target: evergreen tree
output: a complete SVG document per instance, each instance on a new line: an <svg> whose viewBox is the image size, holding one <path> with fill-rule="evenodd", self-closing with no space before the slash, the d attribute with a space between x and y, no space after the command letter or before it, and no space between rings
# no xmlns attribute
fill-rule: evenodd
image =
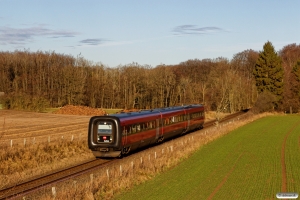
<svg viewBox="0 0 300 200"><path fill-rule="evenodd" d="M300 59L293 68L293 71L292 72L294 77L292 78L296 81L292 82L292 90L295 95L296 96L297 96L300 101L300 89L299 91L300 87Z"/></svg>
<svg viewBox="0 0 300 200"><path fill-rule="evenodd" d="M264 50L259 53L259 57L256 63L255 68L253 72L256 82L257 89L259 93L266 92L268 92L272 94L276 97L276 101L274 103L276 108L277 107L278 108L279 103L282 99L283 89L283 77L284 73L281 59L277 54L271 42L268 41L268 42L264 44L263 49Z"/></svg>

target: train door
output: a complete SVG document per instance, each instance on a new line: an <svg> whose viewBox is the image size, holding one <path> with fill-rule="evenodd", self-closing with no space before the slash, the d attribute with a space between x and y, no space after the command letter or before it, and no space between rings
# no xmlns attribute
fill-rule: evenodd
<svg viewBox="0 0 300 200"><path fill-rule="evenodd" d="M190 118L190 113L187 113L186 116L187 123L187 127L186 130L189 131L190 124L191 122L190 123L191 116Z"/></svg>
<svg viewBox="0 0 300 200"><path fill-rule="evenodd" d="M160 113L160 118L155 120L156 122L156 141L158 142L162 142L164 138L163 135L163 128L162 117L162 113Z"/></svg>
<svg viewBox="0 0 300 200"><path fill-rule="evenodd" d="M159 128L160 130L159 125L159 119L156 119L156 123L155 121L156 125L156 141L160 136L160 132Z"/></svg>
<svg viewBox="0 0 300 200"><path fill-rule="evenodd" d="M122 129L122 143L124 148L127 143L127 139L129 130L129 127L127 126L123 126Z"/></svg>

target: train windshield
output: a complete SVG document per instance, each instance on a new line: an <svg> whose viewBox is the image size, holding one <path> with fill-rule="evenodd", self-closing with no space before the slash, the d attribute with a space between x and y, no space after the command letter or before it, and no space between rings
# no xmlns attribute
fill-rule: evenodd
<svg viewBox="0 0 300 200"><path fill-rule="evenodd" d="M112 122L107 122L103 121L105 122L99 122L98 125L98 134L111 134L112 132Z"/></svg>

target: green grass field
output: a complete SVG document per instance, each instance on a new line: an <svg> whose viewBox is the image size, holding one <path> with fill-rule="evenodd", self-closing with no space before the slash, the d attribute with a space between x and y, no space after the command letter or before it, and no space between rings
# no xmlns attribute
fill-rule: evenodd
<svg viewBox="0 0 300 200"><path fill-rule="evenodd" d="M131 190L120 194L114 199L152 199L237 199L276 199L276 193L281 192L300 192L300 115L287 115L285 116L276 116L268 117L255 121L228 134L204 146L196 152L187 160L167 172L157 176L153 179L135 187Z"/></svg>

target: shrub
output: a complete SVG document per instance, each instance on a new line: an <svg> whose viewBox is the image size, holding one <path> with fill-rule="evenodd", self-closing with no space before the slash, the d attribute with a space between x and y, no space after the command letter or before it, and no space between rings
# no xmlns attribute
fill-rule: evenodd
<svg viewBox="0 0 300 200"><path fill-rule="evenodd" d="M269 112L274 110L276 99L275 95L274 95L269 92L265 91L261 93L260 93L255 104L253 108L253 112L258 113Z"/></svg>
<svg viewBox="0 0 300 200"><path fill-rule="evenodd" d="M45 110L48 106L49 108L49 102L45 98L38 96L33 96L26 94L12 94L8 95L5 95L5 96L1 98L0 103L4 105L2 106L7 109L24 110L41 112Z"/></svg>

